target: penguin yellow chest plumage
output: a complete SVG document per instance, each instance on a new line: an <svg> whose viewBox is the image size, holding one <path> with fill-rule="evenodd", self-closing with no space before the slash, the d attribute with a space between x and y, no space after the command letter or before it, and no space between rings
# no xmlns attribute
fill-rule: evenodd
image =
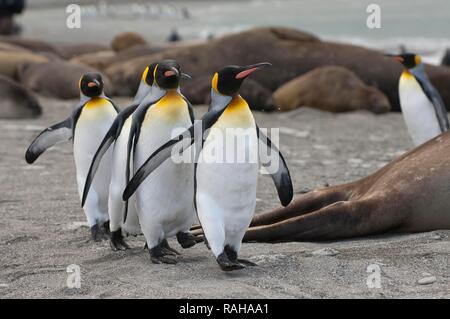
<svg viewBox="0 0 450 319"><path fill-rule="evenodd" d="M111 115L116 116L117 112L111 102L104 98L97 97L92 99L86 103L81 113L80 118L88 120L100 120Z"/></svg>
<svg viewBox="0 0 450 319"><path fill-rule="evenodd" d="M143 123L143 127L148 127L156 123L154 121L163 122L166 124L175 124L180 121L183 122L183 120L188 119L189 117L188 105L181 95L176 91L170 91L156 103L150 107L145 116Z"/></svg>
<svg viewBox="0 0 450 319"><path fill-rule="evenodd" d="M255 121L248 104L239 94L232 99L230 103L225 110L213 127L216 128L250 128L255 127Z"/></svg>

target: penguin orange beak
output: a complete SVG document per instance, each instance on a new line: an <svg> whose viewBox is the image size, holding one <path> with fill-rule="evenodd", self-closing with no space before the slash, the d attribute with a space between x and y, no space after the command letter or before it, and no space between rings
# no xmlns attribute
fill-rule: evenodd
<svg viewBox="0 0 450 319"><path fill-rule="evenodd" d="M235 76L235 79L242 79L247 77L254 72L261 69L272 65L273 64L266 62L262 62L264 63L260 63L246 66L242 68L244 70L240 72Z"/></svg>
<svg viewBox="0 0 450 319"><path fill-rule="evenodd" d="M174 76L179 74L178 70L174 68L171 68L171 69L164 72L164 76L167 77Z"/></svg>
<svg viewBox="0 0 450 319"><path fill-rule="evenodd" d="M86 85L91 88L96 87L97 87L101 84L96 80L90 82Z"/></svg>

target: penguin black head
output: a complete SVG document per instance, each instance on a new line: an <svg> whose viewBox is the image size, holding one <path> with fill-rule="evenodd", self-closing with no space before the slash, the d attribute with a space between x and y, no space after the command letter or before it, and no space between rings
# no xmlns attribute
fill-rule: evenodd
<svg viewBox="0 0 450 319"><path fill-rule="evenodd" d="M180 65L174 60L164 60L156 65L154 72L154 76L155 82L160 88L167 89L174 89L178 88L179 84L181 78L191 78L190 76L180 71Z"/></svg>
<svg viewBox="0 0 450 319"><path fill-rule="evenodd" d="M227 66L221 69L214 74L212 81L212 88L217 92L223 95L232 96L238 94L240 87L245 79L251 74L256 71L260 69L272 65L269 63L265 62L256 64L244 66Z"/></svg>
<svg viewBox="0 0 450 319"><path fill-rule="evenodd" d="M419 55L411 53L403 53L405 54L395 55L386 55L394 59L402 64L405 68L410 69L411 69L421 64L421 58Z"/></svg>
<svg viewBox="0 0 450 319"><path fill-rule="evenodd" d="M103 91L103 83L101 75L96 73L87 73L89 74L84 74L81 78L79 83L79 87L82 94L89 97L96 97L101 95Z"/></svg>
<svg viewBox="0 0 450 319"><path fill-rule="evenodd" d="M153 63L149 65L148 65L144 71L142 75L142 81L144 81L148 86L152 86L154 82L154 71L157 65L157 63Z"/></svg>

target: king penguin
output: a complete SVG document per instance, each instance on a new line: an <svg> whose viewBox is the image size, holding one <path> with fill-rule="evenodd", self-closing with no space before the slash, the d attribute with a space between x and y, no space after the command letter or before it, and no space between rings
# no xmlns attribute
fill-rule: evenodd
<svg viewBox="0 0 450 319"><path fill-rule="evenodd" d="M260 63L255 65L225 67L214 74L212 81L211 104L207 113L189 129L165 144L149 157L131 180L124 193L129 197L143 180L171 155L176 144L184 140L189 140L184 145L195 143L196 155L194 197L198 217L209 245L221 269L227 271L243 268L254 263L238 258L243 236L253 217L256 201L257 177L262 153L271 153L270 158L279 165L265 161L263 166L277 167L269 172L275 183L281 202L284 206L289 204L293 196L292 182L285 160L277 148L256 124L248 104L239 94L239 89L245 78L254 72L271 64ZM198 137L196 132L201 132L200 143Z"/></svg>
<svg viewBox="0 0 450 319"><path fill-rule="evenodd" d="M438 92L430 82L425 72L424 66L419 55L408 53L398 55L388 55L404 65L404 70L400 77L399 84L399 92L400 104L405 122L409 133L415 145L419 145L448 130L450 127L446 108Z"/></svg>
<svg viewBox="0 0 450 319"><path fill-rule="evenodd" d="M129 248L128 244L124 241L123 235L137 235L141 233L134 202L134 197L131 198L127 205L122 199L122 193L128 182L129 176L126 175L130 172L126 169L128 137L131 125L132 115L137 108L144 99L152 100L151 90L154 80L154 70L157 64L154 63L147 66L143 72L139 87L133 100L131 105L124 109L119 113L105 136L96 153L91 163L88 175L85 183L82 200L82 207L85 204L91 185L103 156L114 143L112 150L111 173L111 182L109 186L108 209L110 221L110 246L113 251L124 250Z"/></svg>
<svg viewBox="0 0 450 319"><path fill-rule="evenodd" d="M188 232L195 218L195 211L193 201L193 188L194 170L193 163L176 163L169 161L161 166L150 179L146 181L137 189L135 198L139 222L153 263L176 263L178 253L168 245L167 238L176 236L183 249L195 245L196 239ZM128 158L133 160L132 167L138 167L157 149L173 136L175 130L184 130L193 124L194 118L192 106L179 90L179 83L182 75L178 63L172 60L158 63L154 70L154 83L152 89L152 100L145 99L133 114L132 123L128 144Z"/></svg>
<svg viewBox="0 0 450 319"><path fill-rule="evenodd" d="M79 81L80 97L80 104L67 119L48 128L39 134L29 147L25 155L26 161L31 165L45 150L59 142L66 141L72 139L76 171L76 177L80 199L82 198L83 189L91 161L103 138L119 112L118 107L108 98L103 94L103 82L100 74L84 74ZM104 155L108 159L100 166L96 177L92 182L92 190L86 200L84 211L91 230L92 240L98 241L109 237L108 194L111 172L111 151Z"/></svg>

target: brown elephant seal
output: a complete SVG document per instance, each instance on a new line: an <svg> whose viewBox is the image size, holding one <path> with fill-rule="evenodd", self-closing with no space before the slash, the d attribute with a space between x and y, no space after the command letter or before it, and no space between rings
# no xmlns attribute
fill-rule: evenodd
<svg viewBox="0 0 450 319"><path fill-rule="evenodd" d="M37 40L14 36L0 36L0 41L6 43L21 47L33 52L51 52L57 54L58 54L57 50L53 45L48 43L44 41Z"/></svg>
<svg viewBox="0 0 450 319"><path fill-rule="evenodd" d="M0 51L30 51L26 49L19 46L14 45L9 43L4 42L0 42Z"/></svg>
<svg viewBox="0 0 450 319"><path fill-rule="evenodd" d="M0 75L0 118L5 119L14 119L33 118L39 116L42 112L38 101L32 93L23 86L7 77Z"/></svg>
<svg viewBox="0 0 450 319"><path fill-rule="evenodd" d="M450 165L450 132L447 132L401 156L371 175L351 183L320 189L304 194L297 195L288 207L277 208L269 212L255 215L250 227L243 240L262 242L291 241L311 241L332 240L385 233L422 232L443 229L450 229Z"/></svg>
<svg viewBox="0 0 450 319"><path fill-rule="evenodd" d="M168 49L161 53L136 58L110 65L105 71L117 87L130 87L129 92L135 92L139 84L140 74L145 67L150 63L166 59L176 59L186 72L194 77L209 74L227 64L246 65L258 60L269 60L275 67L262 74L255 74L254 80L272 92L285 83L316 68L328 65L336 65L344 67L352 71L366 84L378 88L388 97L393 110L400 110L398 94L398 80L402 70L401 65L386 57L381 52L352 45L322 41L313 35L296 30L280 27L264 27L226 36L199 44L184 45ZM432 83L439 92L445 104L450 108L450 88L447 84L450 80L450 71L449 67L425 65L426 71Z"/></svg>
<svg viewBox="0 0 450 319"><path fill-rule="evenodd" d="M97 69L102 70L115 63L121 62L141 56L143 56L160 52L166 48L160 47L155 47L147 45L135 45L128 49L118 52L111 50L107 50L90 53L83 54L75 57L70 60L72 62L81 63L92 67ZM135 93L127 87L122 95L132 95Z"/></svg>
<svg viewBox="0 0 450 319"><path fill-rule="evenodd" d="M101 70L110 64L112 60L116 57L116 53L111 50L106 50L92 53L88 53L80 55L71 59L70 58L70 62L82 64L86 66L92 67L96 69Z"/></svg>
<svg viewBox="0 0 450 319"><path fill-rule="evenodd" d="M273 93L273 99L277 108L282 111L287 111L304 106L308 106L331 112L344 112L365 109L377 114L389 112L391 108L389 101L385 95L376 88L368 86L352 72L342 67L336 66L326 66L318 68L292 80L283 85Z"/></svg>
<svg viewBox="0 0 450 319"><path fill-rule="evenodd" d="M78 84L82 75L88 73L100 73L96 70L79 64L71 63L61 60L56 60L46 63L27 63L19 67L18 73L20 82L29 89L40 94L62 99L70 99L79 97L79 89ZM112 95L114 91L110 81L107 77L103 77L104 86L106 95Z"/></svg>
<svg viewBox="0 0 450 319"><path fill-rule="evenodd" d="M19 66L25 63L29 63L31 62L35 63L39 62L40 63L49 61L47 57L30 52L26 51L0 51L0 74L7 76L11 78L17 78L17 71Z"/></svg>
<svg viewBox="0 0 450 319"><path fill-rule="evenodd" d="M114 37L111 43L111 47L114 51L118 52L126 50L134 46L147 44L146 40L140 35L134 32L126 32L118 34Z"/></svg>
<svg viewBox="0 0 450 319"><path fill-rule="evenodd" d="M247 79L242 85L240 89L240 94L248 103L251 109L256 110L271 111L275 110L272 98L272 93L257 82L251 79ZM185 95L190 102L195 105L203 104L207 105L210 103L211 85L211 75L205 75L185 81L181 84L183 95Z"/></svg>
<svg viewBox="0 0 450 319"><path fill-rule="evenodd" d="M62 58L68 60L81 55L98 52L102 51L109 50L109 47L105 45L92 43L81 43L77 44L67 44L55 45L56 50L58 55Z"/></svg>

